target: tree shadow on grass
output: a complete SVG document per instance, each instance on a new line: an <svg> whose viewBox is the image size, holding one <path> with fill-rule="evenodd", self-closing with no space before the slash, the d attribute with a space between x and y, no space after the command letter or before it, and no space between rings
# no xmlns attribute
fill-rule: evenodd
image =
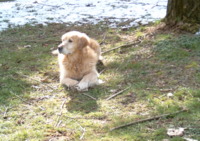
<svg viewBox="0 0 200 141"><path fill-rule="evenodd" d="M186 113L188 117L185 116L179 117L181 114L176 117L171 118L170 124L180 124L179 127L181 126L183 120L187 121L185 127L191 124L192 119L197 120L194 115L199 115L199 99L199 82L200 78L199 67L199 43L200 36L182 36L177 38L164 39L159 41L153 41L154 45L150 48L146 48L148 44L143 43L138 47L141 51L134 50L132 51L128 50L130 54L127 58L124 59L124 64L121 62L116 60L111 63L109 67L116 69L116 66L121 66L118 71L124 72L125 80L126 81L133 84L132 86L137 93L141 92L145 92L149 95L145 95L144 99L148 100L147 105L151 102L152 98L155 103L150 103L154 106L153 112L159 114L172 113L181 109L186 107L193 112L189 113ZM113 135L118 137L120 132L122 136L127 134L126 130L129 132L134 133L136 127L132 126L127 129L121 129L118 131L114 131ZM139 133L135 134L136 138L135 140L142 140L146 139L145 130ZM121 118L116 122L119 126L121 122L125 122L127 117L125 119ZM166 127L165 118L163 123L158 131L161 135L160 130L164 127ZM146 54L142 52L142 49L150 49L150 53ZM163 136L161 136L161 139L165 139L167 133L162 131ZM173 94L172 100L167 95L169 92ZM155 134L152 140L160 140ZM145 129L148 127L144 124L139 124ZM180 119L178 123L176 123L176 118ZM152 114L151 112L152 108L148 111ZM125 52L124 55L128 54L128 52ZM141 138L137 135L141 134ZM148 41L149 44L153 42ZM155 129L157 127L152 127ZM172 104L169 103L172 101ZM191 103L187 103L191 101ZM191 113L193 114L191 117ZM143 116L144 118L147 116Z"/></svg>
<svg viewBox="0 0 200 141"><path fill-rule="evenodd" d="M19 103L27 100L29 93L34 90L31 86L35 85L39 85L39 81L31 79L35 74L44 73L44 72L51 61L52 57L50 54L50 46L46 45L46 46L42 43L37 43L37 39L41 31L36 27L29 26L25 27L21 27L7 30L8 31L2 31L1 36L2 40L0 42L1 51L0 54L0 105L7 105ZM34 42L29 41L33 36L36 41ZM26 98L22 98L26 95ZM32 37L29 36L32 35Z"/></svg>
<svg viewBox="0 0 200 141"><path fill-rule="evenodd" d="M22 58L20 56L12 57L15 55L18 53L21 55L24 54L20 51L14 51L16 52L11 54L7 49L8 52L4 54L1 54L3 58L0 59L0 64L2 65L0 69L1 76L0 85L0 105L7 105L11 102L9 101L14 101L15 99L19 99L19 97L23 96L24 93L29 91L30 86L31 86L29 82L26 81L23 77L18 74L20 73L24 73L22 66L22 62L20 62ZM4 51L7 52L4 49L2 52ZM13 56L9 56L12 55L14 55ZM27 73L26 70L25 73Z"/></svg>
<svg viewBox="0 0 200 141"><path fill-rule="evenodd" d="M0 96L0 105L8 105L12 100L20 98L17 96L23 95L24 91L24 90L28 91L27 88L28 87L30 87L30 83L29 85L26 81L21 80L17 78L12 78L12 76L5 76L7 77L2 76L3 80L0 81L0 90L1 88L0 93L1 93Z"/></svg>

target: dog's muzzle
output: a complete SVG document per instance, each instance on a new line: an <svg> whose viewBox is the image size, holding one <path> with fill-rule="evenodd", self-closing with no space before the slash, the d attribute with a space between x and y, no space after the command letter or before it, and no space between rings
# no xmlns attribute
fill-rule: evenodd
<svg viewBox="0 0 200 141"><path fill-rule="evenodd" d="M59 46L58 44L58 49L59 53L62 53L63 49L63 45L62 42Z"/></svg>
<svg viewBox="0 0 200 141"><path fill-rule="evenodd" d="M62 53L63 47L58 47L59 54L60 53Z"/></svg>

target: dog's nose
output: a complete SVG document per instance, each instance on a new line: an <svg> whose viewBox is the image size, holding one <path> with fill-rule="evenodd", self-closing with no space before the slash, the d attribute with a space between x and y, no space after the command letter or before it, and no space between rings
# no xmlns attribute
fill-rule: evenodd
<svg viewBox="0 0 200 141"><path fill-rule="evenodd" d="M61 53L63 49L63 47L58 47L59 54L60 53Z"/></svg>

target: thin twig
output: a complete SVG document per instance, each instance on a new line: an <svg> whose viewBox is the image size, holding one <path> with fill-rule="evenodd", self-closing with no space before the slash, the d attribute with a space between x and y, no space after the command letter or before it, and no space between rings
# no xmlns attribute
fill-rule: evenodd
<svg viewBox="0 0 200 141"><path fill-rule="evenodd" d="M23 102L29 105L31 104L25 100L21 97L17 95L17 94L12 91L9 92L12 94Z"/></svg>
<svg viewBox="0 0 200 141"><path fill-rule="evenodd" d="M32 105L30 103L25 100L21 97L17 95L17 94L12 91L9 92L18 98L23 102L29 105ZM40 109L44 111L46 109L40 106L39 107Z"/></svg>
<svg viewBox="0 0 200 141"><path fill-rule="evenodd" d="M17 74L27 78L35 81L38 82L44 86L46 86L52 89L53 90L54 90L56 89L48 85L45 85L40 81L36 79L30 77L23 74L21 74L17 73Z"/></svg>
<svg viewBox="0 0 200 141"><path fill-rule="evenodd" d="M94 100L98 100L90 95L83 93L82 94Z"/></svg>
<svg viewBox="0 0 200 141"><path fill-rule="evenodd" d="M60 119L62 115L63 110L62 112L62 110L64 106L65 102L66 104L67 99L64 99L64 100L61 105L60 108L60 114L59 112L56 122L57 123L53 126L57 127L61 124L59 123L62 122Z"/></svg>
<svg viewBox="0 0 200 141"><path fill-rule="evenodd" d="M102 40L99 44L102 45L103 44L105 39L106 39L107 33L105 33Z"/></svg>
<svg viewBox="0 0 200 141"><path fill-rule="evenodd" d="M184 109L173 113L160 115L161 116L157 116L145 119L132 122L126 124L116 127L115 127L109 130L111 131L122 128L132 125L144 122L149 121L156 120L161 118L171 116L169 115L174 115L179 113L189 111L186 109Z"/></svg>
<svg viewBox="0 0 200 141"><path fill-rule="evenodd" d="M41 106L39 106L40 109L44 111L46 109Z"/></svg>
<svg viewBox="0 0 200 141"><path fill-rule="evenodd" d="M82 135L80 136L80 140L82 140L85 134L86 130L87 129L83 128L79 123L76 124L79 124L79 125L83 131Z"/></svg>
<svg viewBox="0 0 200 141"><path fill-rule="evenodd" d="M3 117L6 117L7 112L9 108L7 106L3 115Z"/></svg>
<svg viewBox="0 0 200 141"><path fill-rule="evenodd" d="M54 126L54 127L58 127L58 125L60 121L60 119L62 115L62 110L58 115L56 122Z"/></svg>
<svg viewBox="0 0 200 141"><path fill-rule="evenodd" d="M82 135L80 136L80 140L82 140L85 134L86 130L86 129L82 127L80 123L75 119L78 119L73 117L65 116L66 117L74 121L76 122L74 123L77 123L83 131ZM79 119L84 119L82 118L78 118Z"/></svg>
<svg viewBox="0 0 200 141"><path fill-rule="evenodd" d="M107 70L105 69L103 69L100 73L99 71L99 75L100 75Z"/></svg>
<svg viewBox="0 0 200 141"><path fill-rule="evenodd" d="M129 87L126 88L112 95L105 100L109 100L113 98L127 90Z"/></svg>
<svg viewBox="0 0 200 141"><path fill-rule="evenodd" d="M159 91L162 92L167 92L174 91L174 89L170 88L168 89L159 89ZM157 91L158 89L155 89L147 88L147 90Z"/></svg>
<svg viewBox="0 0 200 141"><path fill-rule="evenodd" d="M65 99L60 107L61 109L62 110L65 103L66 103L67 99Z"/></svg>
<svg viewBox="0 0 200 141"><path fill-rule="evenodd" d="M160 89L160 92L169 92L173 91L173 89Z"/></svg>
<svg viewBox="0 0 200 141"><path fill-rule="evenodd" d="M7 118L6 117L8 110L12 108L11 106L10 108L10 103L8 107L4 107L6 108L4 114L3 113L3 118Z"/></svg>
<svg viewBox="0 0 200 141"><path fill-rule="evenodd" d="M113 48L103 52L101 53L103 54L107 53L120 48L124 48L136 45L142 42L140 41L136 41L138 42L134 42L129 44L123 45L116 47Z"/></svg>
<svg viewBox="0 0 200 141"><path fill-rule="evenodd" d="M62 120L60 120L57 125L56 127L59 127L62 122Z"/></svg>

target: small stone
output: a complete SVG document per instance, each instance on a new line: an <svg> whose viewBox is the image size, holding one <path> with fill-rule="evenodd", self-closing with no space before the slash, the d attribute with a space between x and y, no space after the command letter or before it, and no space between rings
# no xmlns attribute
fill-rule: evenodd
<svg viewBox="0 0 200 141"><path fill-rule="evenodd" d="M176 129L172 128L169 128L167 131L167 135L172 137L175 136L183 136L184 134L184 132L185 128L180 128Z"/></svg>
<svg viewBox="0 0 200 141"><path fill-rule="evenodd" d="M167 97L173 97L175 95L173 93L169 93L168 92Z"/></svg>

